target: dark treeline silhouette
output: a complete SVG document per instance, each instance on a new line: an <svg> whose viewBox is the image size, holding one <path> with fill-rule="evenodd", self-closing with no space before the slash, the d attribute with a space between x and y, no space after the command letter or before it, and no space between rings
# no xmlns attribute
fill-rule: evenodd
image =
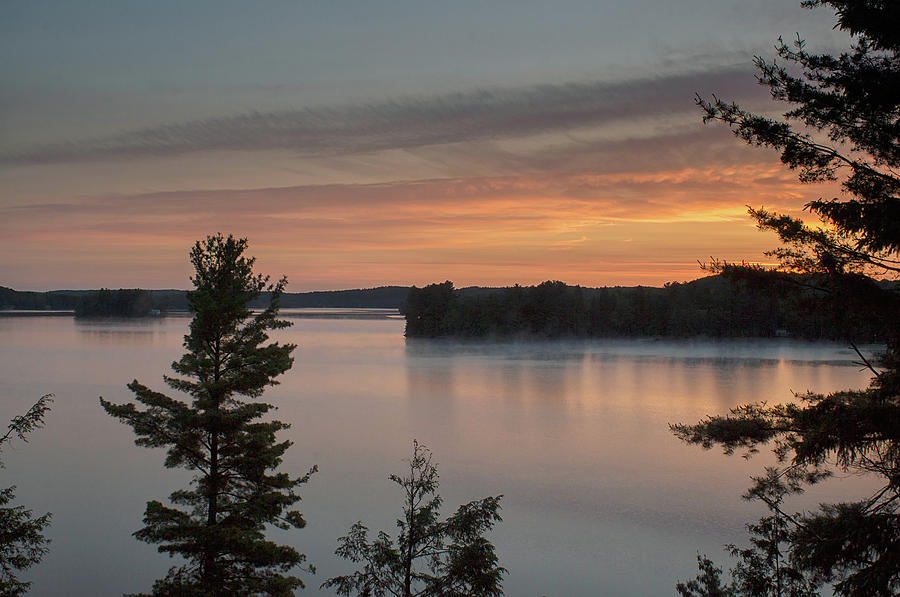
<svg viewBox="0 0 900 597"><path fill-rule="evenodd" d="M780 286L762 286L751 279L729 280L716 275L684 283L671 282L662 287L622 287L590 288L549 281L534 287L485 288L476 286L456 290L450 282L420 287L389 286L365 289L282 294L282 308L398 308L407 318L407 337L529 337L617 337L656 336L765 337L786 336L809 339L842 339L851 337L860 342L880 341L879 330L854 310L822 310L820 297L812 297L801 278L786 278ZM108 289L29 292L0 287L0 309L39 310L71 310L79 317L141 317L161 313L187 311L186 291L176 290ZM250 306L263 308L270 297L264 292Z"/></svg>
<svg viewBox="0 0 900 597"><path fill-rule="evenodd" d="M380 308L399 309L405 300L409 291L409 287L403 286L383 286L375 288L331 291L318 291L298 293L283 293L281 300L281 308ZM264 293L256 302L260 305L269 299Z"/></svg>
<svg viewBox="0 0 900 597"><path fill-rule="evenodd" d="M0 310L74 310L80 316L146 316L154 309L164 312L189 310L185 290L142 290L136 289L102 290L60 290L44 292L20 291L0 286ZM319 291L300 293L284 293L281 298L282 308L400 308L407 296L410 287L402 286L384 286L375 288L332 291ZM268 293L264 293L250 304L252 308L264 308L271 297Z"/></svg>
<svg viewBox="0 0 900 597"><path fill-rule="evenodd" d="M18 291L5 287L0 287L0 310L56 310L75 311L78 316L120 316L125 317L146 316L154 309L161 311L187 311L187 302L185 291L179 290L108 289L90 290L59 290L44 292Z"/></svg>
<svg viewBox="0 0 900 597"><path fill-rule="evenodd" d="M81 296L75 307L75 317L142 317L161 312L166 310L166 306L152 296L148 291L139 289L122 289L116 290L103 289Z"/></svg>
<svg viewBox="0 0 900 597"><path fill-rule="evenodd" d="M92 291L65 290L61 291L38 292L32 291L18 291L11 288L0 286L0 309L7 310L73 310L81 298Z"/></svg>
<svg viewBox="0 0 900 597"><path fill-rule="evenodd" d="M717 275L685 283L668 283L663 288L640 287L587 288L551 281L530 287L517 286L498 289L455 289L450 281L421 288L411 288L402 312L406 317L406 337L619 337L652 336L768 337L787 336L808 339L840 339L851 335L861 342L879 341L878 330L851 311L827 311L817 308L801 279L788 277L778 286L762 287L747 280L730 280Z"/></svg>

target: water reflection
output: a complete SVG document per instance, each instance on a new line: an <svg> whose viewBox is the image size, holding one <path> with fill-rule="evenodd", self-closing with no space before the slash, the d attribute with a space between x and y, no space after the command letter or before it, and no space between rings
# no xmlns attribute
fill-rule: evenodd
<svg viewBox="0 0 900 597"><path fill-rule="evenodd" d="M112 318L104 319L73 319L75 327L80 337L79 341L88 345L98 344L107 345L151 345L167 339L168 333L165 320L161 318L121 319Z"/></svg>
<svg viewBox="0 0 900 597"><path fill-rule="evenodd" d="M786 341L756 342L618 340L582 342L486 344L403 340L403 322L382 316L369 318L299 317L276 337L297 344L295 367L264 396L278 406L277 417L292 424L285 469L298 474L318 463L321 471L302 492L307 529L278 536L307 554L320 571L303 594L317 595L320 580L346 571L346 564L332 555L337 539L359 518L381 528L392 528L400 500L387 475L400 467L414 436L430 446L441 466L442 494L449 504L503 492L503 517L495 537L502 562L510 571L505 590L510 595L672 594L675 579L694 576L696 551L719 555L723 543L741 539L743 522L761 514L758 508L739 499L750 475L760 471L766 456L748 462L680 444L666 429L669 422L692 421L754 399L791 400L790 390L827 390L864 385L867 376L851 363L856 356L841 346ZM162 468L163 453L134 447L131 431L103 414L96 401L99 395L120 402L131 399L124 385L135 377L155 389L166 389L160 378L181 353L187 318L86 322L57 318L0 318L0 416L22 412L43 392L58 395L46 429L5 455L9 467L0 472L0 485L15 480L21 501L39 511L54 511L52 553L33 573L34 595L92 595L144 591L171 563L132 538L147 499L161 499L186 482L187 474ZM798 507L860 491L860 479L854 479L813 490Z"/></svg>

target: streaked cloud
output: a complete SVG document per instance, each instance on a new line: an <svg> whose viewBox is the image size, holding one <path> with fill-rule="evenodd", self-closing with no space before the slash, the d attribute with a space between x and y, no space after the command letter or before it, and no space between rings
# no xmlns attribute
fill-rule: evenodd
<svg viewBox="0 0 900 597"><path fill-rule="evenodd" d="M391 101L249 114L150 127L102 138L42 147L3 157L0 180L7 188L0 206L6 262L0 265L0 280L24 289L51 285L172 287L187 279L185 252L195 239L219 230L248 237L264 271L288 274L298 290L432 282L449 278L462 285L532 283L554 278L587 285L654 284L698 277L697 260L713 255L730 259L759 259L773 241L758 233L745 213L745 204L794 210L823 191L800 186L772 154L745 147L721 127L703 126L692 102L693 93L716 91L751 103L765 98L744 68L612 83L579 83L401 98Z"/></svg>
<svg viewBox="0 0 900 597"><path fill-rule="evenodd" d="M276 112L251 112L225 117L156 125L104 137L79 139L8 153L0 157L0 164L52 163L169 156L203 152L289 150L300 156L335 156L513 138L570 131L663 114L694 113L692 98L696 91L716 90L746 98L761 95L743 67L611 83L599 82L544 85L511 89L486 89L442 95L400 98L382 102L312 107Z"/></svg>
<svg viewBox="0 0 900 597"><path fill-rule="evenodd" d="M824 190L802 186L775 161L724 167L699 164L680 168L613 172L543 173L495 177L443 179L360 185L313 185L279 188L172 192L78 198L63 202L36 203L0 210L0 218L16 223L4 241L11 250L3 277L25 279L11 270L50 259L44 247L53 247L53 258L62 264L70 260L80 276L98 277L94 285L111 285L102 276L153 280L157 269L173 280L183 267L184 253L195 239L218 230L248 236L267 271L286 272L299 290L390 283L424 283L450 277L461 284L532 283L555 277L582 284L660 283L699 276L696 261L710 256L757 259L775 241L757 232L744 211L747 203L791 209Z"/></svg>

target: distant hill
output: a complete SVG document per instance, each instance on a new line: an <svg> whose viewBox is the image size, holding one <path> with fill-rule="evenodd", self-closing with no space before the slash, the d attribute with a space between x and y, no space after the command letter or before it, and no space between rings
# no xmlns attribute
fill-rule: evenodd
<svg viewBox="0 0 900 597"><path fill-rule="evenodd" d="M186 311L188 307L185 291L172 289L160 290L121 289L113 291L107 289L91 290L57 290L45 292L19 291L0 285L0 310L70 310L92 316L112 315L125 316L157 310L162 312ZM297 293L284 293L281 303L283 308L401 308L410 288L401 286L385 286L377 288ZM268 297L265 293L251 306L260 307L267 303Z"/></svg>
<svg viewBox="0 0 900 597"><path fill-rule="evenodd" d="M299 293L285 293L282 297L281 302L282 308L385 308L398 309L405 303L410 287L400 286L383 286L369 289L359 289L332 291L319 291ZM264 296L257 302L261 305L266 303L268 297Z"/></svg>
<svg viewBox="0 0 900 597"><path fill-rule="evenodd" d="M0 310L53 310L74 311L87 310L86 315L125 315L132 311L121 306L122 302L134 303L139 301L144 309L140 313L154 309L162 311L175 311L188 309L184 291L171 289L163 290L122 289L116 290L103 289L97 290L56 290L44 292L20 291L0 286ZM113 306L115 299L119 299L118 304Z"/></svg>

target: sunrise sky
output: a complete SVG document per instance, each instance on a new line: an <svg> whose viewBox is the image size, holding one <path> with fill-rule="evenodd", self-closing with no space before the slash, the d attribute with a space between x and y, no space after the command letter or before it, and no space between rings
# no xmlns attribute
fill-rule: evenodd
<svg viewBox="0 0 900 597"><path fill-rule="evenodd" d="M776 37L806 36L813 50L841 48L847 42L828 10L805 11L796 0L581 0L477 2L380 1L284 2L160 1L2 2L0 12L0 285L25 290L110 287L183 288L189 286L187 253L194 240L219 231L247 237L262 272L288 275L292 291L454 281L457 286L531 284L552 278L586 286L653 284L699 278L698 259L760 260L776 239L757 230L746 214L746 204L796 212L810 199L835 193L834 189L800 185L773 152L745 147L721 126L702 124L693 93L716 94L761 111L777 108L754 80L753 54L771 57Z"/></svg>

